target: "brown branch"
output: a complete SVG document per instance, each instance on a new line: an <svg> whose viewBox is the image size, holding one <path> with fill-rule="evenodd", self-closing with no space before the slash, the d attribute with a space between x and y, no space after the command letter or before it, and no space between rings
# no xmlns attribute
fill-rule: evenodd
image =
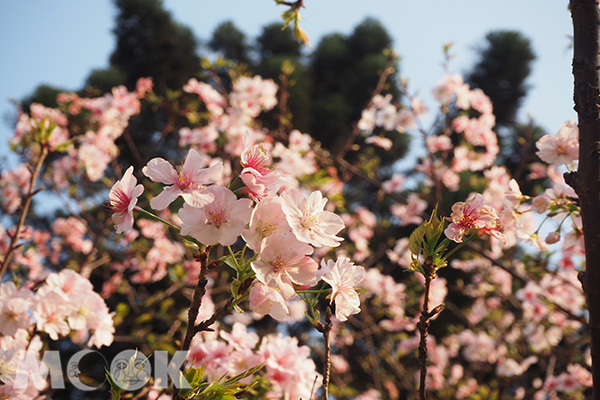
<svg viewBox="0 0 600 400"><path fill-rule="evenodd" d="M205 331L211 331L210 326L214 324L217 320L227 314L230 314L233 303L246 293L252 284L255 278L249 278L243 282L238 292L238 299L232 297L220 308L208 319L199 324L194 327L194 334Z"/></svg>
<svg viewBox="0 0 600 400"><path fill-rule="evenodd" d="M49 152L47 145L40 145L41 151L35 169L32 174L30 179L29 186L21 212L18 223L14 232L11 236L11 240L8 249L8 251L0 267L0 282L8 267L14 253L19 246L18 242L21 235L21 231L23 227L32 202L33 196L36 192L34 188L41 171L44 162Z"/></svg>
<svg viewBox="0 0 600 400"><path fill-rule="evenodd" d="M181 346L181 351L188 351L190 348L191 342L196 333L195 326L195 322L198 316L201 303L203 297L206 292L206 286L208 282L207 278L208 268L208 258L210 250L210 247L207 248L201 251L197 259L200 264L200 271L197 284L194 290L192 301L190 308L188 311L188 324L183 342ZM173 398L176 399L180 399L179 393L179 389L175 386ZM184 369L186 364L181 364L182 372Z"/></svg>
<svg viewBox="0 0 600 400"><path fill-rule="evenodd" d="M428 360L427 351L427 342L428 328L430 323L429 300L431 281L435 276L430 265L426 262L423 267L425 271L425 290L423 302L422 311L418 325L418 327L420 334L419 352L420 374L420 379L419 392L420 400L426 400L426 387L427 365Z"/></svg>
<svg viewBox="0 0 600 400"><path fill-rule="evenodd" d="M600 177L600 155L598 149L600 138L600 56L600 12L597 0L570 0L570 8L574 27L573 44L574 108L578 115L579 139L579 163L576 181L581 184L574 186L579 198L584 236L586 261L585 288L589 313L589 323L591 347L593 386L593 399L600 400L600 197L599 181Z"/></svg>
<svg viewBox="0 0 600 400"><path fill-rule="evenodd" d="M325 341L325 353L324 368L323 381L324 395L323 399L327 400L329 396L329 384L331 373L331 353L330 338L330 334L332 327L332 318L331 309L327 306L325 325L319 322L318 325L315 326L318 331L322 333Z"/></svg>

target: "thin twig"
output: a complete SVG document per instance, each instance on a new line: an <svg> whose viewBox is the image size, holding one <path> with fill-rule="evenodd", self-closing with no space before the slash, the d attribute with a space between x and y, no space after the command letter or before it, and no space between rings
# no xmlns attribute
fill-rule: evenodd
<svg viewBox="0 0 600 400"><path fill-rule="evenodd" d="M395 60L395 57L393 53L391 53L385 66L380 76L376 87L366 108L368 109L373 103L373 98L382 92L385 86L385 84L389 76L394 72L394 68L392 66ZM351 135L348 139L344 145L340 150L335 158L338 159L343 159L347 152L352 149L357 136L359 135L360 131L357 124L355 124Z"/></svg>
<svg viewBox="0 0 600 400"><path fill-rule="evenodd" d="M49 152L47 145L41 145L41 151L34 171L31 176L28 190L16 229L12 235L8 251L4 259L0 268L0 282L2 277L8 268L12 257L15 251L19 246L18 242L21 235L21 231L23 227L32 202L33 196L36 192L34 188L40 173L43 164Z"/></svg>
<svg viewBox="0 0 600 400"><path fill-rule="evenodd" d="M330 334L332 327L332 316L330 308L328 306L326 313L325 325L319 323L316 327L317 330L322 333L324 338L325 344L325 350L324 371L323 376L324 400L327 400L329 396L329 384L331 372L331 353L330 338Z"/></svg>

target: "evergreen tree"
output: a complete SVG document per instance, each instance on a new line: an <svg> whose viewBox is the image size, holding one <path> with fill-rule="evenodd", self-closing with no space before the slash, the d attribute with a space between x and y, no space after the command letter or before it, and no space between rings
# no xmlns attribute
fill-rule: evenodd
<svg viewBox="0 0 600 400"><path fill-rule="evenodd" d="M535 142L547 133L532 121L526 124L517 122L516 117L529 88L526 81L531 73L531 64L536 58L529 39L517 31L500 30L490 32L486 35L484 43L477 48L478 59L471 72L467 76L466 80L473 87L481 88L490 98L493 104L499 143L501 150L496 163L505 166L517 180L525 192L533 192L532 183L525 179L529 172L524 167L537 159Z"/></svg>
<svg viewBox="0 0 600 400"><path fill-rule="evenodd" d="M516 114L529 87L525 82L531 71L531 64L536 58L531 46L530 40L517 31L500 30L491 32L486 35L484 44L477 48L478 60L466 80L474 87L480 88L489 96L493 103L497 126L505 127L515 123Z"/></svg>
<svg viewBox="0 0 600 400"><path fill-rule="evenodd" d="M134 86L139 77L153 77L155 91L162 94L169 88L179 88L200 71L200 60L196 51L198 43L190 29L174 21L170 13L163 8L162 0L115 0L115 4L118 9L116 21L116 26L113 31L117 40L117 46L110 58L110 64L124 72L126 86L131 90Z"/></svg>
<svg viewBox="0 0 600 400"><path fill-rule="evenodd" d="M232 21L226 21L218 25L213 32L211 40L208 43L208 47L213 51L221 54L225 58L230 60L247 64L251 64L251 60L249 55L250 51L250 47L247 41L246 35L236 27Z"/></svg>
<svg viewBox="0 0 600 400"><path fill-rule="evenodd" d="M314 81L312 98L313 116L310 133L326 147L333 152L339 151L351 133L354 125L360 118L361 112L366 106L377 84L379 74L386 66L388 58L383 51L392 47L392 39L383 26L375 19L367 18L348 36L337 34L325 36L318 45L311 57L311 70ZM403 156L406 149L406 142L397 131L385 134L393 140L394 148L389 152L378 154L382 159L382 164L388 164ZM390 93L395 101L399 100L400 93L397 83L397 74L393 73L389 78L384 94ZM398 71L398 64L393 67Z"/></svg>
<svg viewBox="0 0 600 400"><path fill-rule="evenodd" d="M299 58L301 55L301 46L294 37L291 29L289 28L282 30L283 26L282 24L277 22L264 26L261 34L257 39L257 49L260 55L263 60L275 56L281 55Z"/></svg>

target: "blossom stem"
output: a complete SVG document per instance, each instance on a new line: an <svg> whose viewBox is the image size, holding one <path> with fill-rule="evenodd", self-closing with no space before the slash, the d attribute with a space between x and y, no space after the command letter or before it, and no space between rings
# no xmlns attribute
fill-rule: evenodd
<svg viewBox="0 0 600 400"><path fill-rule="evenodd" d="M140 207L136 206L135 208L134 206L134 210L138 211L147 216L161 222L170 227L177 230L177 231L181 231L181 228L169 222L150 212Z"/></svg>
<svg viewBox="0 0 600 400"><path fill-rule="evenodd" d="M463 243L460 243L446 255L445 255L443 259L446 260L457 251L459 250L468 243L476 237L478 236L475 234L473 234L462 242ZM449 241L450 240L446 238L443 243L447 240Z"/></svg>
<svg viewBox="0 0 600 400"><path fill-rule="evenodd" d="M234 191L234 188L241 180L239 176L233 180L229 186L229 189L233 191Z"/></svg>
<svg viewBox="0 0 600 400"><path fill-rule="evenodd" d="M237 273L238 273L238 277L239 279L239 274L241 273L239 264L231 247L232 246L227 246L229 252L232 259L235 264L235 268Z"/></svg>

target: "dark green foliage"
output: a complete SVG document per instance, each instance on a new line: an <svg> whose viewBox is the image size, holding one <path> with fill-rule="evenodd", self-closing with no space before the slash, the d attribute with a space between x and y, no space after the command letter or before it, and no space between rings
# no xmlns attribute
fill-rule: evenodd
<svg viewBox="0 0 600 400"><path fill-rule="evenodd" d="M478 61L466 80L474 87L480 88L492 99L497 126L509 126L515 123L516 114L529 87L524 83L531 72L531 64L536 58L531 46L530 40L517 31L507 31L501 30L489 32L486 36L484 44L477 48Z"/></svg>
<svg viewBox="0 0 600 400"><path fill-rule="evenodd" d="M257 39L257 49L262 59L279 55L284 55L290 57L301 57L301 45L296 40L291 29L282 30L284 24L278 23L274 23L263 27L262 33Z"/></svg>
<svg viewBox="0 0 600 400"><path fill-rule="evenodd" d="M116 21L116 26L113 31L117 40L117 46L110 59L111 65L121 69L126 75L125 83L129 89L133 88L138 78L143 77L152 77L154 81L154 90L158 93L165 93L168 88L179 88L199 71L199 58L196 52L197 41L190 29L175 22L169 13L163 7L162 0L114 0L118 10Z"/></svg>
<svg viewBox="0 0 600 400"><path fill-rule="evenodd" d="M25 98L21 101L21 105L24 109L28 109L32 103L38 103L44 105L44 106L53 108L57 107L57 103L56 96L61 93L66 91L46 84L40 84L35 90L33 94Z"/></svg>
<svg viewBox="0 0 600 400"><path fill-rule="evenodd" d="M367 18L354 29L353 33L348 36L337 34L328 35L321 40L311 57L311 69L314 81L313 86L313 118L310 133L328 149L336 153L343 145L353 130L353 124L359 120L361 112L367 105L377 84L380 74L384 69L388 60L383 51L392 47L392 39L379 22L371 18ZM399 89L397 85L397 77L395 73L388 78L388 86L383 92L392 94L394 101L399 101ZM401 157L401 153L388 153L382 163L390 163Z"/></svg>
<svg viewBox="0 0 600 400"><path fill-rule="evenodd" d="M309 131L311 118L311 93L312 79L309 73L308 67L301 63L298 58L280 55L262 59L260 63L255 67L255 72L264 78L272 78L277 84L281 86L281 82L280 78L282 65L285 60L290 60L295 67L294 71L290 77L290 84L288 90L289 96L287 105L291 113L293 127L304 133ZM277 119L276 113L280 110L276 107L265 119L265 125L273 127Z"/></svg>
<svg viewBox="0 0 600 400"><path fill-rule="evenodd" d="M232 21L227 21L218 25L213 32L211 40L208 43L209 48L213 51L221 54L224 58L235 61L248 64L252 63L249 56L250 48L247 42L246 35L236 27Z"/></svg>
<svg viewBox="0 0 600 400"><path fill-rule="evenodd" d="M85 82L86 86L91 86L99 90L103 93L110 92L113 87L125 84L126 80L126 73L116 67L112 66L105 69L96 69L92 70Z"/></svg>

